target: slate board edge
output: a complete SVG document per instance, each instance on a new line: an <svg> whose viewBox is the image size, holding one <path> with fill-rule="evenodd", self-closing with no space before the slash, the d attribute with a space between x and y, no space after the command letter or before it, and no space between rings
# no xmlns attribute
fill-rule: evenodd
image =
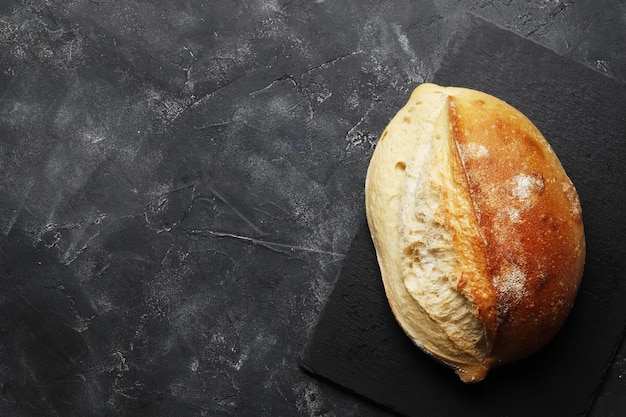
<svg viewBox="0 0 626 417"><path fill-rule="evenodd" d="M297 366L309 376L318 380L352 396L358 398L365 403L369 404L382 410L399 416L403 416L403 414L394 409L392 405L382 403L371 398L357 391L335 381L323 375L317 373L316 371L307 361L309 353L308 345L303 350L301 355L298 359Z"/></svg>
<svg viewBox="0 0 626 417"><path fill-rule="evenodd" d="M519 33L514 32L507 28L487 20L482 17L470 12L466 12L460 19L456 29L452 33L445 45L444 53L441 60L437 62L432 73L427 78L426 82L431 82L441 67L443 62L448 56L448 51L456 43L461 43L464 39L464 34L467 33L467 29L472 25L480 24L486 26L490 26L513 35L544 49L548 50L558 56L562 59L569 62L574 65L584 68L592 73L600 75L612 81L625 87L626 81L614 77L594 67L561 54L531 38L526 37Z"/></svg>
<svg viewBox="0 0 626 417"><path fill-rule="evenodd" d="M602 389L607 378L608 372L615 360L617 354L620 349L626 338L626 319L624 319L622 323L622 329L620 338L617 341L614 346L609 359L606 363L604 367L601 371L601 377L597 384L596 388L592 393L592 397L588 406L582 415L583 417L588 415L593 408L598 398L599 394Z"/></svg>

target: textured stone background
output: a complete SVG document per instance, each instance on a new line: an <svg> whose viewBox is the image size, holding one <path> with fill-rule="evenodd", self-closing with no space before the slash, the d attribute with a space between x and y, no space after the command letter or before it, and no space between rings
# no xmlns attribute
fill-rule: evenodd
<svg viewBox="0 0 626 417"><path fill-rule="evenodd" d="M430 79L445 51L446 44L462 16L468 11L587 65L622 83L626 80L626 5L622 0L586 1L301 1L253 0L249 1L5 0L0 5L0 286L0 415L5 416L249 416L383 416L375 406L302 373L296 361L314 327L362 215L363 181L370 153L383 127L417 84ZM616 417L625 407L626 349L621 349L591 415Z"/></svg>

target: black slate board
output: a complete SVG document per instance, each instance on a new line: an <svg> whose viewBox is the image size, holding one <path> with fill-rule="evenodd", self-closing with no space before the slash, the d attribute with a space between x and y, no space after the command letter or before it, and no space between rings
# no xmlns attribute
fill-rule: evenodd
<svg viewBox="0 0 626 417"><path fill-rule="evenodd" d="M310 373L329 380L406 416L539 416L575 416L587 414L622 337L626 321L626 279L626 258L624 212L626 205L626 87L545 48L471 15L461 26L449 45L448 52L434 78L435 83L480 89L508 101L530 117L549 140L578 190L583 208L587 243L587 260L583 280L575 306L562 330L546 348L532 358L494 370L484 382L474 385L462 384L451 371L438 364L414 347L394 320L385 298L374 250L365 220L357 234L311 340L301 358L301 366Z"/></svg>

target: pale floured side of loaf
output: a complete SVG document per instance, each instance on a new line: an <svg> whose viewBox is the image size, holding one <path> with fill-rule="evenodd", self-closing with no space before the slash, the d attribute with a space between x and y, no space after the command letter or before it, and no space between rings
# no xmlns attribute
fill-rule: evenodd
<svg viewBox="0 0 626 417"><path fill-rule="evenodd" d="M390 123L378 144L370 165L366 181L366 204L370 226L389 302L400 324L412 339L427 352L457 369L462 378L473 379L476 373L483 373L482 364L489 353L496 324L495 306L491 311L478 311L478 305L494 305L494 290L486 275L486 263L483 253L474 249L481 238L476 222L467 185L463 180L462 165L451 137L447 96L426 84L416 90L407 104Z"/></svg>

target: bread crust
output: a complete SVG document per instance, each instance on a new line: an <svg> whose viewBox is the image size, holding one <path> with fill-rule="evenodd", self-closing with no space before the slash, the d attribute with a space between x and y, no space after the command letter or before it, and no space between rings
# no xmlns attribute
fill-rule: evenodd
<svg viewBox="0 0 626 417"><path fill-rule="evenodd" d="M573 304L582 275L585 255L585 242L581 208L576 190L549 144L530 120L507 103L485 93L462 88L423 84L415 89L408 102L391 121L381 136L371 160L366 179L366 210L387 297L396 318L409 337L426 352L454 369L464 382L482 381L490 368L530 356L549 342L563 324Z"/></svg>

